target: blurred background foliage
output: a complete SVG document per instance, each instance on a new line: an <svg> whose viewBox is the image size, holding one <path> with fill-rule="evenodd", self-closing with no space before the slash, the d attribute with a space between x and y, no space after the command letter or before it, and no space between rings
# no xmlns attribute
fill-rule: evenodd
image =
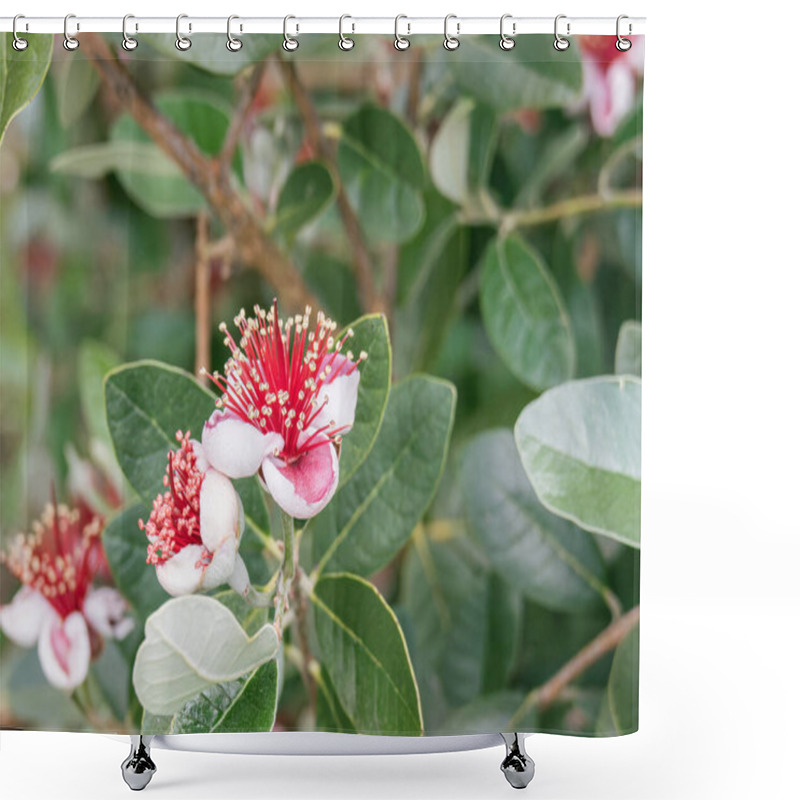
<svg viewBox="0 0 800 800"><path fill-rule="evenodd" d="M534 515L557 519L540 505L523 472L510 432L524 407L550 387L588 376L641 373L641 77L631 66L634 90L612 131L599 135L590 112L592 84L581 42L557 54L549 37L524 37L510 53L499 52L495 36L465 39L456 53L445 53L438 38L415 37L408 53L395 53L390 38L360 37L352 53L341 54L333 37L304 37L297 55L282 54L279 37L248 37L240 54L227 53L221 37L198 36L188 53L176 54L172 37L143 37L137 51L115 55L165 116L209 158L223 149L232 121L239 129L230 161L230 181L264 236L291 261L309 295L342 325L373 309L387 313L393 348L393 379L423 370L454 382L459 395L448 463L436 498L404 549L373 581L395 609L408 640L428 732L484 730L523 711L517 723L590 735L632 727L614 713L615 656L607 654L540 711L523 701L610 623L613 614L638 604L638 549L583 530L584 558L613 599L567 582L544 594L509 575L485 528L520 525L510 504L484 522L472 505L488 469L507 486L518 485ZM95 69L88 46L71 55L57 47L40 92L5 132L0 151L0 475L3 536L28 528L52 494L69 496L71 451L109 472L101 376L116 363L152 357L194 372L205 347L215 369L225 360L216 324L283 291L238 251L239 242L206 197L134 120ZM78 728L87 725L67 698L46 686L32 653L22 653L3 640L2 723ZM93 667L106 726L113 727L137 714L128 684L107 678L128 668L135 646L122 642ZM304 727L311 719L298 673L288 664L276 727ZM617 68L612 37L604 37L605 47L591 57L596 72ZM341 194L357 219L357 237L348 230ZM17 586L3 574L0 602L7 602ZM198 322L198 295L204 287L211 301ZM358 247L366 253L367 277L358 265ZM624 692L624 664L616 668Z"/></svg>

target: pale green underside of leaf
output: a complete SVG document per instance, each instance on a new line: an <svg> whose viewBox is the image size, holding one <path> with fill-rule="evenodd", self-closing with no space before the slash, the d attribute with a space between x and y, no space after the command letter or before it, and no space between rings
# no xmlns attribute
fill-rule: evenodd
<svg viewBox="0 0 800 800"><path fill-rule="evenodd" d="M639 321L628 320L623 323L620 329L615 351L615 373L632 375L642 377L642 325Z"/></svg>
<svg viewBox="0 0 800 800"><path fill-rule="evenodd" d="M641 381L631 376L605 376L567 383L547 392L523 409L515 427L515 437L524 468L541 502L554 513L572 521L587 530L609 536L636 548L640 542L641 467Z"/></svg>
<svg viewBox="0 0 800 800"><path fill-rule="evenodd" d="M639 700L639 624L622 641L615 652L612 664L603 712L598 720L597 733L601 735L620 735L629 734L638 730L639 722L638 706Z"/></svg>

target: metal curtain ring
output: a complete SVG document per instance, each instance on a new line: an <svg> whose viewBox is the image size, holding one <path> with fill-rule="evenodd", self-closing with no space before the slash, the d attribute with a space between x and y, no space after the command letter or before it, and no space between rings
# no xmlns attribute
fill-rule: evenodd
<svg viewBox="0 0 800 800"><path fill-rule="evenodd" d="M79 45L78 39L69 34L68 25L69 27L69 21L76 18L76 14L67 14L64 19L64 31L63 46L65 50L72 51L78 49ZM76 31L79 31L79 24L76 24Z"/></svg>
<svg viewBox="0 0 800 800"><path fill-rule="evenodd" d="M127 23L129 19L135 19L134 15L130 14L126 14L123 18L122 25L122 36L121 47L128 52L135 50L138 45L138 40L128 35L127 30ZM135 28L138 32L138 23Z"/></svg>
<svg viewBox="0 0 800 800"><path fill-rule="evenodd" d="M448 26L451 19L457 19L456 14L449 14L445 17L444 24L444 34L443 47L449 51L454 51L459 47L460 43L459 39L455 36L450 35L448 31ZM460 33L460 23L456 22L456 34Z"/></svg>
<svg viewBox="0 0 800 800"><path fill-rule="evenodd" d="M25 50L29 44L27 40L18 36L17 29L18 20L25 19L24 15L19 14L13 17L12 30L13 38L12 45L14 49L21 52Z"/></svg>
<svg viewBox="0 0 800 800"><path fill-rule="evenodd" d="M621 15L617 18L616 31L617 40L615 45L618 51L623 52L629 51L633 44L630 39L624 38L620 34L621 20L630 18L626 15ZM632 27L629 22L628 29L630 34Z"/></svg>
<svg viewBox="0 0 800 800"><path fill-rule="evenodd" d="M228 16L227 27L227 38L226 47L231 52L237 52L243 48L243 41L233 36L231 30L231 25L233 20L237 20L240 18L235 15ZM242 27L240 24L240 32L242 32Z"/></svg>
<svg viewBox="0 0 800 800"><path fill-rule="evenodd" d="M503 14L500 20L500 36L499 45L502 50L507 51L513 49L515 45L515 40L511 37L516 34L516 23L512 21L512 36L507 35L504 31L504 24L506 19L512 19L512 14Z"/></svg>
<svg viewBox="0 0 800 800"><path fill-rule="evenodd" d="M188 18L188 14L179 14L176 19L176 36L175 47L181 51L187 51L192 45L191 39L182 35L180 28L182 20ZM189 33L192 30L191 23L189 23Z"/></svg>
<svg viewBox="0 0 800 800"><path fill-rule="evenodd" d="M294 20L297 18L291 15L287 15L284 19L283 28L283 32L284 40L282 45L284 50L288 52L292 52L298 49L299 45L299 40L290 36L288 33L288 24L289 20ZM296 25L296 32L299 32L299 25Z"/></svg>
<svg viewBox="0 0 800 800"><path fill-rule="evenodd" d="M559 20L568 18L565 14L560 14L555 17L554 28L554 48L559 51L564 51L569 48L570 42L561 36L560 35L558 30ZM568 21L567 26L567 35L570 35L570 24Z"/></svg>
<svg viewBox="0 0 800 800"><path fill-rule="evenodd" d="M339 24L339 48L344 51L348 51L354 48L355 43L353 39L345 36L343 32L343 25L345 20L348 19L352 20L352 16L345 14L340 17ZM355 32L355 23L352 23L352 32Z"/></svg>
<svg viewBox="0 0 800 800"><path fill-rule="evenodd" d="M410 46L410 39L400 36L399 31L399 23L401 19L408 19L406 15L402 14L395 17L395 37L394 46L397 51L406 51ZM408 28L407 35L410 35L410 23L406 23Z"/></svg>

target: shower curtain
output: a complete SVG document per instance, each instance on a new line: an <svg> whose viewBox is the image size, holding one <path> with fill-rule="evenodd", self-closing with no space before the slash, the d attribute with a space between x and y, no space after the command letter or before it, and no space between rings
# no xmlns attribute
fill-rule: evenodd
<svg viewBox="0 0 800 800"><path fill-rule="evenodd" d="M614 35L576 37L560 52L550 36L522 35L505 51L494 36L464 36L456 50L443 49L441 37L415 36L404 50L391 37L361 36L345 51L335 35L301 36L294 51L278 36L244 36L241 50L228 51L225 36L199 34L180 52L172 35L141 35L136 49L121 49L118 35L84 33L70 52L57 36L31 35L22 51L3 33L0 81L1 452L0 723L3 727L136 733L308 730L409 736L521 731L608 736L637 730L640 518L642 106L643 37L623 53Z"/></svg>

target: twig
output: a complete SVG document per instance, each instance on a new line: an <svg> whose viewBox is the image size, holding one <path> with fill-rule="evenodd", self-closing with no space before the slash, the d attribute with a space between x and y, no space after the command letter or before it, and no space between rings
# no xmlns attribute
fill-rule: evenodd
<svg viewBox="0 0 800 800"><path fill-rule="evenodd" d="M195 374L200 383L208 383L202 368L210 368L210 266L208 254L208 217L205 211L198 213L195 249Z"/></svg>
<svg viewBox="0 0 800 800"><path fill-rule="evenodd" d="M598 194L577 197L564 200L544 207L508 214L503 222L504 230L509 231L518 227L530 227L577 215L620 208L633 208L642 206L642 193L638 190L628 190L606 195Z"/></svg>
<svg viewBox="0 0 800 800"><path fill-rule="evenodd" d="M126 110L151 139L176 163L190 182L203 194L216 216L220 219L235 242L240 260L244 263L258 269L275 289L284 303L295 310L316 302L314 297L286 255L264 235L258 221L234 188L228 166L202 153L192 139L188 137L157 109L146 95L137 87L127 69L114 57L108 44L99 34L85 33L81 36L81 51L91 60L106 88L122 109Z"/></svg>
<svg viewBox="0 0 800 800"><path fill-rule="evenodd" d="M284 59L278 56L284 79L301 114L311 148L324 162L334 177L337 188L337 203L344 230L351 247L361 303L365 311L384 311L383 303L376 291L370 256L358 219L348 199L342 183L333 148L325 137L317 114L309 94L300 79L295 63Z"/></svg>
<svg viewBox="0 0 800 800"><path fill-rule="evenodd" d="M513 730L515 726L525 718L526 714L534 708L541 712L553 703L567 686L607 653L615 649L630 631L640 622L640 607L636 606L625 614L614 621L564 665L560 670L543 685L529 693L509 722L509 729Z"/></svg>
<svg viewBox="0 0 800 800"><path fill-rule="evenodd" d="M250 114L250 111L268 67L268 61L262 60L253 66L250 73L247 77L240 93L239 100L227 131L224 143L219 155L220 164L231 166L240 137Z"/></svg>

